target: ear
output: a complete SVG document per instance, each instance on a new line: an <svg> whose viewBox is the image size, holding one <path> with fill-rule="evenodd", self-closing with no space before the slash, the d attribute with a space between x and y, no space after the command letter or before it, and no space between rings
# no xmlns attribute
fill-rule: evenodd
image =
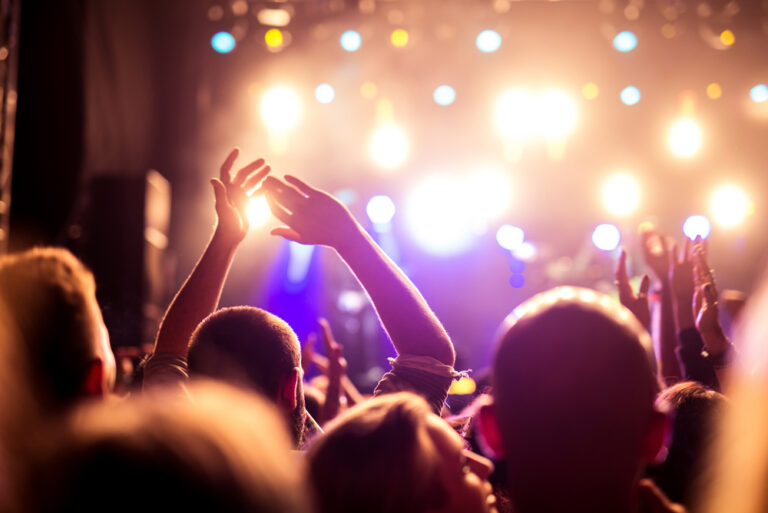
<svg viewBox="0 0 768 513"><path fill-rule="evenodd" d="M297 392L298 385L301 378L301 369L298 367L294 367L288 375L281 381L278 393L279 393L277 400L278 404L284 407L288 411L294 411L298 405Z"/></svg>
<svg viewBox="0 0 768 513"><path fill-rule="evenodd" d="M87 368L82 391L86 397L103 397L106 395L104 374L105 370L104 364L102 360L97 358L90 361Z"/></svg>
<svg viewBox="0 0 768 513"><path fill-rule="evenodd" d="M668 435L671 435L671 419L668 415L655 409L652 414L647 432L643 441L641 457L643 462L647 464L663 462L666 457L668 450Z"/></svg>
<svg viewBox="0 0 768 513"><path fill-rule="evenodd" d="M493 403L489 403L482 406L479 411L478 416L478 441L480 442L483 452L497 460L502 459L506 456L506 451L504 447L500 429L498 424L498 420Z"/></svg>

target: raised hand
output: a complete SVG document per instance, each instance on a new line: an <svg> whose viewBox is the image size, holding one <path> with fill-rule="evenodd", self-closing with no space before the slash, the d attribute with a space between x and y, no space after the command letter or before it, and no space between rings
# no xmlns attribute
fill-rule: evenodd
<svg viewBox="0 0 768 513"><path fill-rule="evenodd" d="M304 244L315 244L329 246L337 249L345 245L353 234L357 232L357 223L347 208L331 194L311 186L299 179L287 174L283 181L270 176L264 181L263 188L272 214L288 226L273 229L271 233Z"/></svg>
<svg viewBox="0 0 768 513"><path fill-rule="evenodd" d="M622 305L629 309L646 329L650 327L651 317L648 299L648 293L650 286L650 277L647 275L643 275L637 296L633 291L631 286L626 268L626 252L623 248L620 253L615 275L620 301Z"/></svg>
<svg viewBox="0 0 768 513"><path fill-rule="evenodd" d="M694 327L694 320L691 307L695 287L694 276L694 264L692 256L692 249L690 239L686 238L686 244L678 259L676 244L673 244L670 253L670 261L669 282L675 305L675 318L678 332L684 329Z"/></svg>
<svg viewBox="0 0 768 513"><path fill-rule="evenodd" d="M706 341L707 335L714 334L719 334L722 330L719 319L719 309L718 296L716 290L709 282L696 289L693 300L693 309L695 318L696 326Z"/></svg>
<svg viewBox="0 0 768 513"><path fill-rule="evenodd" d="M657 279L664 285L668 283L670 262L668 243L665 236L649 229L642 232L641 236L642 240L642 249L645 263L650 268Z"/></svg>
<svg viewBox="0 0 768 513"><path fill-rule="evenodd" d="M247 215L247 208L250 197L255 191L257 187L270 171L270 167L264 165L264 159L259 159L238 170L232 176L231 171L240 149L234 148L221 166L219 179L213 178L210 181L214 191L217 217L217 233L235 243L241 242L247 233L249 226Z"/></svg>

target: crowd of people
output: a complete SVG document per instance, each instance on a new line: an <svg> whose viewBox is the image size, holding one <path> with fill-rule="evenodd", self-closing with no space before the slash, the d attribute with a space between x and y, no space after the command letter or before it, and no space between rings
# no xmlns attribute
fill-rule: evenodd
<svg viewBox="0 0 768 513"><path fill-rule="evenodd" d="M137 387L125 398L115 395L116 365L95 293L95 278L76 257L64 248L39 248L0 257L0 502L4 510L44 512L107 508L118 511L177 510L344 513L515 513L758 512L768 508L764 485L768 471L767 347L768 325L759 313L768 306L768 283L732 309L739 329L728 335L720 323L719 292L707 258L707 241L689 239L680 250L670 238L649 230L642 235L643 258L650 271L634 290L623 251L615 269L619 300L586 288L562 286L538 294L514 308L498 329L490 385L479 390L469 408L454 414L444 407L451 383L465 375L455 369L455 351L450 337L419 291L336 197L293 176L274 177L262 158L235 171L239 150L232 150L212 183L217 221L208 245L165 313L152 352L136 372ZM254 194L264 194L274 216L285 225L271 232L290 241L333 248L365 289L397 354L370 396L358 391L347 375L343 349L322 319L318 336L324 355L316 353L311 342L302 347L290 324L255 305L218 309L220 295L240 242L250 230L245 207ZM322 380L304 381L310 364L321 370Z"/></svg>

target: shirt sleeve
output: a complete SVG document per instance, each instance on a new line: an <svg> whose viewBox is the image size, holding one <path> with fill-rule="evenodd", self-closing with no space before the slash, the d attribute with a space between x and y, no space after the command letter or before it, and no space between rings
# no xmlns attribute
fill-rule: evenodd
<svg viewBox="0 0 768 513"><path fill-rule="evenodd" d="M189 371L187 362L185 358L173 353L154 353L147 361L144 368L143 383L143 390L147 390L160 388L173 390L177 390L180 395L189 396L187 385L189 381Z"/></svg>
<svg viewBox="0 0 768 513"><path fill-rule="evenodd" d="M389 359L392 369L384 375L378 383L374 391L374 396L405 391L409 391L421 396L428 402L434 413L440 415L450 387L454 380L466 374L455 371L451 366L445 364L434 358L425 356L401 354L395 359Z"/></svg>

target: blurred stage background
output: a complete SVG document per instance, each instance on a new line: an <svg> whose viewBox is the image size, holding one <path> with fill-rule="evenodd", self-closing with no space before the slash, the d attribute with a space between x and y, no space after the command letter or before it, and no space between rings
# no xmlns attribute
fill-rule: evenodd
<svg viewBox="0 0 768 513"><path fill-rule="evenodd" d="M4 170L13 156L12 181L7 168L3 181L3 239L13 251L35 244L64 244L94 268L113 343L122 346L150 342L159 317L206 244L215 218L208 181L233 145L242 148L242 160L264 156L278 175L290 172L340 196L416 283L454 338L461 368L481 368L487 363L496 326L517 303L538 291L559 284L578 284L611 292L618 244L628 248L632 274L644 273L638 247L638 226L647 222L682 242L687 219L687 234L709 233L711 259L721 287L750 291L765 262L768 173L768 1L680 0L388 0L319 0L276 2L237 0L101 0L3 1L3 109ZM360 383L375 381L391 351L360 288L331 251L291 245L268 234L275 221L263 219L263 205L253 205L254 227L240 250L223 295L222 305L251 304L264 307L287 319L303 339L319 314L328 317L346 352L353 378Z"/></svg>

